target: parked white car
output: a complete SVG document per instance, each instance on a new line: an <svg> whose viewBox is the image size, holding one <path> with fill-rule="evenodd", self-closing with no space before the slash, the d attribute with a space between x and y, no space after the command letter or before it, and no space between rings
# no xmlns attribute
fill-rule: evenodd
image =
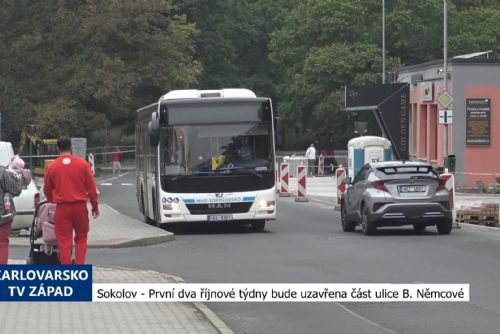
<svg viewBox="0 0 500 334"><path fill-rule="evenodd" d="M20 196L14 198L14 203L17 214L14 219L12 227L13 230L18 230L28 228L30 228L33 220L35 209L40 201L40 193L33 179L30 184L22 191ZM0 141L0 166L8 166L14 153L14 151L11 143Z"/></svg>

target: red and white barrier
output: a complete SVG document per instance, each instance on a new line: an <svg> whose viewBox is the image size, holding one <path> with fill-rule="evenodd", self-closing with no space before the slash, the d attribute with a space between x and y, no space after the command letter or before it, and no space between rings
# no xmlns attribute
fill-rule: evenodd
<svg viewBox="0 0 500 334"><path fill-rule="evenodd" d="M289 164L284 162L280 164L280 189L279 196L282 197L289 197L290 195L288 191L289 179Z"/></svg>
<svg viewBox="0 0 500 334"><path fill-rule="evenodd" d="M440 176L441 179L445 180L445 188L449 191L450 195L451 201L450 205L451 209L454 209L455 201L455 190L454 192L455 184L454 175L450 173L442 173Z"/></svg>
<svg viewBox="0 0 500 334"><path fill-rule="evenodd" d="M456 204L455 197L455 192L454 187L455 189L455 184L454 175L450 173L445 172L440 175L440 179L445 180L445 188L449 191L450 195L450 207L452 211L452 216L453 222L456 222L456 217L455 202Z"/></svg>
<svg viewBox="0 0 500 334"><path fill-rule="evenodd" d="M341 167L338 167L336 171L337 191L337 205L340 206L341 202L341 197L343 193L346 189L346 186L344 182L346 178L346 169L340 166Z"/></svg>
<svg viewBox="0 0 500 334"><path fill-rule="evenodd" d="M276 161L275 163L275 185L276 193L279 193L280 185L279 167L279 165Z"/></svg>
<svg viewBox="0 0 500 334"><path fill-rule="evenodd" d="M297 166L297 195L294 201L298 201L305 202L309 200L306 197L306 185L307 173L307 169L305 166L301 165L302 166Z"/></svg>

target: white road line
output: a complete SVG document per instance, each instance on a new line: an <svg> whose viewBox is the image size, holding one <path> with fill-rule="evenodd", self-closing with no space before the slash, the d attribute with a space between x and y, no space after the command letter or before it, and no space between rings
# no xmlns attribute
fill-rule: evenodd
<svg viewBox="0 0 500 334"><path fill-rule="evenodd" d="M121 183L122 186L131 186L135 184L132 183Z"/></svg>
<svg viewBox="0 0 500 334"><path fill-rule="evenodd" d="M113 184L111 183L100 183L100 185L106 186L110 186Z"/></svg>
<svg viewBox="0 0 500 334"><path fill-rule="evenodd" d="M345 310L345 311L358 318L365 321L370 324L391 334L398 334L398 333L393 331L378 324L370 320L365 317L360 315L353 311L349 309L343 305L339 303L334 303L336 304Z"/></svg>

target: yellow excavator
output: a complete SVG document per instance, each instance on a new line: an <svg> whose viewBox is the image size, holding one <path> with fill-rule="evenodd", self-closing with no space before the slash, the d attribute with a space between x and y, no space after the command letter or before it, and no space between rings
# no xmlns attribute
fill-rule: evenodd
<svg viewBox="0 0 500 334"><path fill-rule="evenodd" d="M44 172L48 165L53 162L58 154L56 147L57 147L57 139L40 139L36 133L36 127L33 125L29 125L22 128L19 150L19 154L25 160L26 166L30 168L35 175L39 176L43 176Z"/></svg>

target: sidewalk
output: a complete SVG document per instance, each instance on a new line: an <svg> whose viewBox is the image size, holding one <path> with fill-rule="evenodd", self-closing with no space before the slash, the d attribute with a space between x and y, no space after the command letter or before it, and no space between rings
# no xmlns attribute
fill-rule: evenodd
<svg viewBox="0 0 500 334"><path fill-rule="evenodd" d="M159 228L151 226L121 214L106 204L100 204L100 216L96 219L90 218L90 231L88 235L88 247L93 248L127 247L152 245L169 241L174 239L174 234ZM25 233L17 237L10 237L10 246L29 246L29 233Z"/></svg>
<svg viewBox="0 0 500 334"><path fill-rule="evenodd" d="M203 304L195 303L151 302L147 303L135 302L100 303L84 302L10 302L0 304L0 312L2 320L0 324L0 333L28 333L35 332L39 334L66 333L87 333L91 334L110 333L177 333L182 334L207 333L217 333L228 334L233 333L218 317ZM173 276L151 271L95 266L93 270L93 283L183 283L183 279Z"/></svg>
<svg viewBox="0 0 500 334"><path fill-rule="evenodd" d="M337 193L337 185L335 176L324 176L320 177L308 177L306 181L306 196L309 200L326 204L336 205ZM500 194L482 194L460 193L455 193L455 206L457 207L463 205L469 204L476 201L485 201L489 202L500 203ZM296 197L297 191L297 178L291 177L289 180L289 192Z"/></svg>
<svg viewBox="0 0 500 334"><path fill-rule="evenodd" d="M0 313L2 317L0 333L29 333L33 331L41 334L64 333L138 333L142 332L155 333L180 333L184 334L199 333L219 333L228 334L233 333L216 314L201 303L141 303L137 302L103 303L40 302L36 303L22 302L0 303ZM99 248L145 246L174 240L174 234L133 219L121 214L106 204L101 204L99 219L90 219L90 230L88 238L89 247ZM123 268L93 266L93 283L180 283L184 282L181 278L152 271L138 270ZM29 235L10 238L10 246L29 246ZM25 259L10 259L8 264L25 264Z"/></svg>

